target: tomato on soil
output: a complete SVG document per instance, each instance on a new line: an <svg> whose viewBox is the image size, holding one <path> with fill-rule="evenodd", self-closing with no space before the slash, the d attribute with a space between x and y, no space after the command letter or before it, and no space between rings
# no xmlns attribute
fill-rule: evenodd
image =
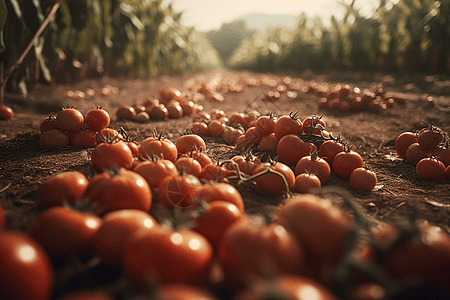
<svg viewBox="0 0 450 300"><path fill-rule="evenodd" d="M113 141L109 141L105 143L98 144L93 150L91 154L91 162L94 168L98 172L102 172L106 170L111 170L121 168L130 169L132 166L133 158L133 154L131 150L123 140L115 139Z"/></svg>
<svg viewBox="0 0 450 300"><path fill-rule="evenodd" d="M329 163L330 166L334 165L333 164L334 157L340 152L344 152L345 149L343 145L339 142L332 140L327 140L320 145L319 150L319 156Z"/></svg>
<svg viewBox="0 0 450 300"><path fill-rule="evenodd" d="M142 141L139 147L139 153L138 157L142 159L151 159L155 155L160 158L169 160L175 162L178 156L178 151L176 145L170 140L161 135L154 137L149 137Z"/></svg>
<svg viewBox="0 0 450 300"><path fill-rule="evenodd" d="M81 129L74 132L70 135L69 140L69 145L75 147L95 147L97 143L96 141L97 135L97 133L91 129L87 129L85 130Z"/></svg>
<svg viewBox="0 0 450 300"><path fill-rule="evenodd" d="M69 144L69 135L65 132L59 129L53 129L46 131L42 132L39 138L39 141L40 147L45 148L45 149L52 148L67 147Z"/></svg>
<svg viewBox="0 0 450 300"><path fill-rule="evenodd" d="M254 181L260 191L269 195L274 196L279 196L293 188L295 181L295 176L293 171L286 164L278 162L274 164L268 163L262 163L255 168L252 175L261 174ZM280 175L272 173L264 173L269 169L279 173ZM286 181L286 183L283 181L282 176Z"/></svg>
<svg viewBox="0 0 450 300"><path fill-rule="evenodd" d="M294 191L298 193L310 193L313 189L320 188L321 186L321 182L319 178L316 175L308 173L302 173L298 175L297 175L295 180L294 187Z"/></svg>
<svg viewBox="0 0 450 300"><path fill-rule="evenodd" d="M214 120L208 123L208 133L210 136L217 137L221 136L224 131L226 126L225 123L224 123L219 120Z"/></svg>
<svg viewBox="0 0 450 300"><path fill-rule="evenodd" d="M219 181L229 176L230 171L226 167L216 164L207 164L202 170L199 176L199 179L209 181Z"/></svg>
<svg viewBox="0 0 450 300"><path fill-rule="evenodd" d="M353 171L357 168L363 167L363 160L361 156L356 152L352 150L346 152L341 152L337 154L334 158L333 163L333 170L339 177L348 179Z"/></svg>
<svg viewBox="0 0 450 300"><path fill-rule="evenodd" d="M244 212L244 202L242 197L239 191L232 185L228 183L222 182L216 182L214 183L206 184L202 186L200 190L198 190L194 196L196 204L202 201L209 203L213 201L220 200L229 202L235 205L240 211Z"/></svg>
<svg viewBox="0 0 450 300"><path fill-rule="evenodd" d="M14 112L12 108L8 106L3 105L1 106L0 107L0 120L6 120L10 119L14 116Z"/></svg>
<svg viewBox="0 0 450 300"><path fill-rule="evenodd" d="M325 129L326 127L326 123L322 118L321 116L317 116L313 115L308 117L303 120L303 131L305 134L309 134L311 132L311 128L315 127L319 127L318 125L322 126L323 128L324 129L317 128L313 130L313 134L317 134L320 135L321 131Z"/></svg>
<svg viewBox="0 0 450 300"><path fill-rule="evenodd" d="M278 140L279 140L284 136L288 134L298 134L302 133L303 129L303 124L301 120L297 117L298 112L296 113L291 112L289 115L286 115L279 117L274 127L274 133Z"/></svg>
<svg viewBox="0 0 450 300"><path fill-rule="evenodd" d="M191 207L197 205L194 196L202 187L201 181L195 176L190 174L186 174L182 173L165 177L161 182L158 188L158 198L160 203L165 206L170 208L179 207Z"/></svg>
<svg viewBox="0 0 450 300"><path fill-rule="evenodd" d="M445 166L442 162L437 159L433 158L423 158L417 163L416 168L416 172L418 176L422 179L429 180L441 180L445 179Z"/></svg>
<svg viewBox="0 0 450 300"><path fill-rule="evenodd" d="M311 155L305 156L300 159L296 165L295 170L295 175L299 175L302 173L308 173L316 175L320 180L322 185L326 183L329 179L331 175L331 169L328 163L323 159L318 157L317 151Z"/></svg>
<svg viewBox="0 0 450 300"><path fill-rule="evenodd" d="M134 168L134 172L140 175L146 180L149 185L151 189L157 189L164 178L178 174L178 170L174 163L169 160L165 159L160 159L155 157L151 160L147 160L139 164Z"/></svg>
<svg viewBox="0 0 450 300"><path fill-rule="evenodd" d="M303 141L298 134L287 134L280 139L277 146L277 153L279 160L289 166L295 166L302 157L308 156L318 149L313 143Z"/></svg>
<svg viewBox="0 0 450 300"><path fill-rule="evenodd" d="M442 130L436 127L432 126L429 128L425 128L420 131L417 137L417 141L421 148L426 151L429 151L434 148L438 146L439 144L443 139L443 135Z"/></svg>
<svg viewBox="0 0 450 300"><path fill-rule="evenodd" d="M413 143L407 148L405 158L406 156L407 161L414 165L416 165L421 159L429 157L428 156L429 152L425 150L417 143Z"/></svg>
<svg viewBox="0 0 450 300"><path fill-rule="evenodd" d="M201 149L206 150L206 144L203 138L200 136L196 134L185 134L180 137L176 142L176 147L179 154L184 154L190 151Z"/></svg>
<svg viewBox="0 0 450 300"><path fill-rule="evenodd" d="M121 105L116 111L116 116L117 120L132 120L136 115L137 114L135 109L131 106L127 105Z"/></svg>
<svg viewBox="0 0 450 300"><path fill-rule="evenodd" d="M85 120L86 126L96 132L108 127L110 122L110 117L107 111L103 109L101 107L89 111L86 115Z"/></svg>
<svg viewBox="0 0 450 300"><path fill-rule="evenodd" d="M277 154L277 150L278 140L273 132L270 134L265 136L261 138L261 140L258 146L258 149L269 154L274 156Z"/></svg>
<svg viewBox="0 0 450 300"><path fill-rule="evenodd" d="M404 158L406 156L406 152L409 146L414 143L417 143L417 136L415 133L409 132L403 132L396 138L395 145L395 149L400 158Z"/></svg>
<svg viewBox="0 0 450 300"><path fill-rule="evenodd" d="M176 160L175 165L178 172L180 172L183 170L184 173L191 174L197 177L199 177L202 170L202 166L201 165L198 161L191 157L183 156L182 156Z"/></svg>
<svg viewBox="0 0 450 300"><path fill-rule="evenodd" d="M349 178L349 181L352 188L356 190L369 191L370 191L376 186L377 182L377 178L375 173L363 167L359 168L356 168L351 174Z"/></svg>
<svg viewBox="0 0 450 300"><path fill-rule="evenodd" d="M50 116L42 121L40 125L40 133L41 133L48 130L55 129L56 129L56 119L54 115L52 113Z"/></svg>
<svg viewBox="0 0 450 300"><path fill-rule="evenodd" d="M57 114L56 119L56 127L61 130L64 131L69 132L73 132L79 130L83 125L84 121L84 117L82 113L78 110L73 108L66 108L62 110Z"/></svg>

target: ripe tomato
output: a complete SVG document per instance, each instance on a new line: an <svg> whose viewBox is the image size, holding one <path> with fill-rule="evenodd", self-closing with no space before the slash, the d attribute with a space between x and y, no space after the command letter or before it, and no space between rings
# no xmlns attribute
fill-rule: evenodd
<svg viewBox="0 0 450 300"><path fill-rule="evenodd" d="M340 257L351 228L353 223L349 216L332 204L330 200L321 198L311 194L303 194L294 197L283 206L276 216L276 222L285 227L288 231L293 232L308 253L309 256L316 259L321 262L336 262Z"/></svg>
<svg viewBox="0 0 450 300"><path fill-rule="evenodd" d="M51 130L45 131L40 134L39 141L40 147L45 148L45 149L50 148L67 147L69 144L69 135L63 131L59 129L53 129Z"/></svg>
<svg viewBox="0 0 450 300"><path fill-rule="evenodd" d="M329 163L330 166L334 165L333 164L334 157L340 152L344 152L344 146L339 142L332 140L327 140L320 145L319 150L319 156Z"/></svg>
<svg viewBox="0 0 450 300"><path fill-rule="evenodd" d="M414 165L416 165L421 159L429 157L428 156L428 151L424 150L418 143L413 143L407 148L405 158L406 156L407 161Z"/></svg>
<svg viewBox="0 0 450 300"><path fill-rule="evenodd" d="M116 109L116 116L117 120L132 120L136 115L137 114L135 109L131 106L127 105L123 105Z"/></svg>
<svg viewBox="0 0 450 300"><path fill-rule="evenodd" d="M253 180L260 191L269 195L273 196L277 196L289 192L289 190L293 188L295 181L295 176L293 171L287 165L283 163L278 162L274 164L268 163L262 163L254 169L252 176L259 174L262 174ZM272 173L265 173L269 169L272 171L278 172L280 175Z"/></svg>
<svg viewBox="0 0 450 300"><path fill-rule="evenodd" d="M214 182L216 183L205 184L198 190L194 196L196 203L203 202L207 202L207 203L218 200L226 201L231 203L235 205L240 210L244 213L244 202L242 197L239 191L232 185L228 183L222 182Z"/></svg>
<svg viewBox="0 0 450 300"><path fill-rule="evenodd" d="M186 155L193 158L199 162L203 169L206 165L211 164L212 164L212 160L209 157L205 152L202 151L205 149L201 149L194 151L190 151L184 154Z"/></svg>
<svg viewBox="0 0 450 300"><path fill-rule="evenodd" d="M151 159L155 155L160 158L170 160L171 162L175 162L178 156L178 152L177 148L174 143L160 134L159 136L149 137L142 141L139 147L139 158L144 159Z"/></svg>
<svg viewBox="0 0 450 300"><path fill-rule="evenodd" d="M165 206L170 208L177 207L188 207L193 206L197 204L194 200L194 194L202 188L202 184L199 179L195 176L190 174L175 174L177 175L169 176L165 177L161 182L158 188L158 196L159 202Z"/></svg>
<svg viewBox="0 0 450 300"><path fill-rule="evenodd" d="M10 119L14 116L14 112L12 108L8 106L3 105L1 106L0 107L0 120L6 120Z"/></svg>
<svg viewBox="0 0 450 300"><path fill-rule="evenodd" d="M69 145L75 147L95 147L97 143L96 141L97 135L97 133L91 129L87 129L85 130L81 129L74 132L70 135L69 140Z"/></svg>
<svg viewBox="0 0 450 300"><path fill-rule="evenodd" d="M123 209L137 209L147 211L150 209L152 202L152 195L150 187L144 178L135 172L123 169L113 174L106 172L100 173L91 178L90 182L86 190L84 197L85 198L95 205L95 209L101 214L105 214L111 211Z"/></svg>
<svg viewBox="0 0 450 300"><path fill-rule="evenodd" d="M337 154L334 158L333 163L333 170L339 177L348 179L353 171L354 170L359 167L363 167L363 160L361 156L356 152L352 150L346 152L341 152Z"/></svg>
<svg viewBox="0 0 450 300"><path fill-rule="evenodd" d="M324 120L323 121L322 116L317 116L313 115L315 116L310 116L304 119L303 124L303 131L305 134L309 134L311 132L311 128L314 127L318 127L319 123L323 128L323 129L318 128L314 129L313 134L317 134L320 135L321 131L325 129L326 128L326 124Z"/></svg>
<svg viewBox="0 0 450 300"><path fill-rule="evenodd" d="M259 135L263 137L274 132L274 130L277 119L270 115L268 116L262 116L257 119L255 124L256 130L261 134Z"/></svg>
<svg viewBox="0 0 450 300"><path fill-rule="evenodd" d="M177 169L174 163L168 160L164 159L160 159L155 156L152 160L147 160L137 165L133 171L140 175L146 180L152 190L158 188L162 180L168 176L173 176L178 173Z"/></svg>
<svg viewBox="0 0 450 300"><path fill-rule="evenodd" d="M208 133L210 136L217 137L221 136L225 130L226 124L219 120L213 120L208 123Z"/></svg>
<svg viewBox="0 0 450 300"><path fill-rule="evenodd" d="M56 127L61 130L64 131L69 132L73 132L79 130L83 125L84 121L84 117L82 113L78 110L73 108L64 108L57 114L56 119Z"/></svg>
<svg viewBox="0 0 450 300"><path fill-rule="evenodd" d="M152 120L164 120L168 118L169 113L167 109L164 104L160 104L152 107L151 108L149 111L147 111L149 115Z"/></svg>
<svg viewBox="0 0 450 300"><path fill-rule="evenodd" d="M123 257L123 253L126 240L132 233L141 228L148 228L150 229L158 225L155 219L148 213L141 210L129 209L123 209L110 212L104 215L102 219L102 224L100 228L97 232L93 240L93 249L95 254L99 256L102 262L112 265L121 265Z"/></svg>
<svg viewBox="0 0 450 300"><path fill-rule="evenodd" d="M411 144L416 143L417 143L417 136L415 133L409 132L403 132L396 138L395 145L395 149L400 158L405 158L407 149Z"/></svg>
<svg viewBox="0 0 450 300"><path fill-rule="evenodd" d="M130 169L132 165L133 159L133 154L131 150L126 143L122 140L114 139L105 143L98 144L93 150L91 154L91 162L96 172L102 172L106 170L112 170L116 168L121 168Z"/></svg>
<svg viewBox="0 0 450 300"><path fill-rule="evenodd" d="M432 149L430 153L432 157L435 157L442 161L446 167L449 165L450 165L450 148L447 147L447 148L439 146L433 149Z"/></svg>
<svg viewBox="0 0 450 300"><path fill-rule="evenodd" d="M170 88L166 87L161 89L158 91L158 94L163 102L168 102L171 100L175 100L181 103L185 101L185 99L181 92L178 89L174 88Z"/></svg>
<svg viewBox="0 0 450 300"><path fill-rule="evenodd" d="M237 140L240 136L244 135L243 131L240 129L234 128L230 126L226 126L224 131L221 136L225 143L229 145L235 145L237 141Z"/></svg>
<svg viewBox="0 0 450 300"><path fill-rule="evenodd" d="M206 150L206 144L203 138L200 136L196 134L186 134L182 136L177 140L176 144L176 148L179 154L184 154L190 151L201 149Z"/></svg>
<svg viewBox="0 0 450 300"><path fill-rule="evenodd" d="M257 147L259 144L262 138L261 134L260 133L256 128L257 127L252 126L247 129L244 135L245 137L244 148L247 148L251 146Z"/></svg>
<svg viewBox="0 0 450 300"><path fill-rule="evenodd" d="M434 126L429 127L431 128L425 128L420 131L417 137L417 141L423 150L428 151L438 146L439 144L443 139L443 135L442 130Z"/></svg>
<svg viewBox="0 0 450 300"><path fill-rule="evenodd" d="M314 189L319 188L321 187L321 183L320 179L316 175L307 173L302 173L298 175L297 175L295 180L294 187L294 191L298 193L309 193Z"/></svg>
<svg viewBox="0 0 450 300"><path fill-rule="evenodd" d="M101 218L91 213L84 213L59 206L55 206L46 210L37 217L33 222L30 229L30 236L40 243L51 256L56 256L85 255L89 254L92 249L92 243L95 235L102 223Z"/></svg>
<svg viewBox="0 0 450 300"><path fill-rule="evenodd" d="M82 199L89 182L85 175L83 173L76 171L67 171L58 174L48 179L39 187L38 191L37 198L43 208L47 208L55 206L60 206L66 204L73 206L76 202Z"/></svg>
<svg viewBox="0 0 450 300"><path fill-rule="evenodd" d="M204 283L208 277L213 256L213 248L206 238L194 231L186 229L175 231L166 228L162 226L157 226L151 229L140 229L133 233L127 241L125 247L124 252L123 269L127 278L135 285L141 287L145 285L149 280L158 280L161 284L175 282L197 284ZM151 249L151 255L149 255L149 249Z"/></svg>
<svg viewBox="0 0 450 300"><path fill-rule="evenodd" d="M211 181L219 181L229 176L229 172L230 172L226 167L216 164L207 164L202 170L198 178L202 180Z"/></svg>
<svg viewBox="0 0 450 300"><path fill-rule="evenodd" d="M377 178L375 173L363 167L359 168L356 168L351 174L349 178L349 181L352 188L356 190L369 191L370 191L376 186L377 182Z"/></svg>
<svg viewBox="0 0 450 300"><path fill-rule="evenodd" d="M329 179L331 175L331 169L328 163L323 159L318 157L317 151L311 155L305 156L300 159L296 165L295 170L295 175L299 175L302 173L308 173L316 175L320 180L322 185L326 183Z"/></svg>
<svg viewBox="0 0 450 300"><path fill-rule="evenodd" d="M97 108L89 111L86 115L85 120L86 126L96 132L98 132L103 129L108 127L110 122L110 117L107 111L105 110L101 107Z"/></svg>
<svg viewBox="0 0 450 300"><path fill-rule="evenodd" d="M39 128L40 133L53 129L56 129L56 119L54 115L52 113L49 117L43 120L40 125L40 130Z"/></svg>
<svg viewBox="0 0 450 300"><path fill-rule="evenodd" d="M249 278L258 277L273 273L278 275L289 273L300 272L305 265L304 252L294 235L279 224L274 223L266 225L262 225L252 221L247 218L235 222L228 227L223 234L217 246L217 255L224 271L225 278L228 284L233 287L238 287L247 283Z"/></svg>
<svg viewBox="0 0 450 300"><path fill-rule="evenodd" d="M208 133L208 125L204 122L193 122L189 128L191 132L200 136L206 136Z"/></svg>
<svg viewBox="0 0 450 300"><path fill-rule="evenodd" d="M261 138L260 142L258 146L258 149L269 154L274 156L277 154L277 150L278 140L273 132L270 134L265 136Z"/></svg>
<svg viewBox="0 0 450 300"><path fill-rule="evenodd" d="M199 177L202 170L202 168L200 162L191 157L183 156L179 158L178 158L176 162L175 163L176 168L179 172L183 171L184 173L191 174L197 177Z"/></svg>
<svg viewBox="0 0 450 300"><path fill-rule="evenodd" d="M195 105L195 102L191 101L187 101L187 102L181 104L181 106L183 110L183 114L186 115L192 115L197 112L197 109Z"/></svg>
<svg viewBox="0 0 450 300"><path fill-rule="evenodd" d="M172 283L168 284L165 284L159 287L157 291L157 299L178 300L189 300L193 299L204 300L220 300L216 296L212 294L208 291L197 286L189 284L177 283Z"/></svg>
<svg viewBox="0 0 450 300"><path fill-rule="evenodd" d="M101 130L97 133L96 142L98 144L104 143L105 141L113 139L115 137L117 137L117 139L123 139L123 135L116 130L111 128L106 128Z"/></svg>
<svg viewBox="0 0 450 300"><path fill-rule="evenodd" d="M289 166L295 166L299 161L303 157L311 155L315 150L316 152L317 148L313 143L303 141L297 134L287 134L280 139L277 146L277 153L279 160Z"/></svg>
<svg viewBox="0 0 450 300"><path fill-rule="evenodd" d="M256 167L261 163L261 161L250 153L246 153L243 155L238 155L231 158L231 161L238 165L239 171L247 175L251 175ZM228 169L234 173L233 171L236 171L235 167L231 162L228 166Z"/></svg>
<svg viewBox="0 0 450 300"><path fill-rule="evenodd" d="M276 136L279 141L283 136L284 136L288 134L298 134L302 133L303 129L303 125L302 121L298 119L298 115L297 117L298 112L294 113L292 112L288 115L286 115L279 118L276 123L274 129L275 136Z"/></svg>
<svg viewBox="0 0 450 300"><path fill-rule="evenodd" d="M168 104L167 106L168 114L168 118L171 119L178 119L182 117L183 115L183 110L180 104Z"/></svg>
<svg viewBox="0 0 450 300"><path fill-rule="evenodd" d="M423 158L417 163L416 168L416 172L418 176L422 179L429 180L440 180L445 179L445 166L442 162L437 159L433 158Z"/></svg>
<svg viewBox="0 0 450 300"><path fill-rule="evenodd" d="M42 247L34 240L28 236L18 232L8 231L0 232L0 287L2 299L29 300L45 300L50 299L53 287L53 269L49 257Z"/></svg>

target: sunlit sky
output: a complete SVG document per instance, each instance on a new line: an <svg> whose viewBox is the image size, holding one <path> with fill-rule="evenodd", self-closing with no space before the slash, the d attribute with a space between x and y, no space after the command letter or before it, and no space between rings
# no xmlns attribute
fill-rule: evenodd
<svg viewBox="0 0 450 300"><path fill-rule="evenodd" d="M310 17L316 16L323 17L326 22L333 15L340 19L343 13L343 9L337 2L337 0L217 0L172 0L172 6L175 12L183 12L182 23L186 26L193 26L196 30L201 32L219 29L222 23L228 23L244 15L253 13L278 14L286 14L299 16L301 12L305 12ZM373 10L379 3L379 1L371 0L357 0L355 7L359 9L362 14L369 16ZM166 4L170 3L170 0L166 0Z"/></svg>

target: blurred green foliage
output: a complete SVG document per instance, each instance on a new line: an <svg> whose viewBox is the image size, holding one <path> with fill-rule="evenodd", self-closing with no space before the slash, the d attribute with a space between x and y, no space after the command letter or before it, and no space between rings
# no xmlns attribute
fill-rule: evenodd
<svg viewBox="0 0 450 300"><path fill-rule="evenodd" d="M304 14L300 15L296 29L274 28L247 38L233 53L228 62L231 67L238 70L245 69L254 71L295 70L309 69L322 70L328 68L365 70L412 71L444 73L450 70L449 60L450 50L450 1L422 0L399 0L394 3L387 0L381 0L378 7L371 17L363 17L355 7L355 0L338 0L346 14L341 21L332 16L329 26L325 26L319 18L309 19Z"/></svg>

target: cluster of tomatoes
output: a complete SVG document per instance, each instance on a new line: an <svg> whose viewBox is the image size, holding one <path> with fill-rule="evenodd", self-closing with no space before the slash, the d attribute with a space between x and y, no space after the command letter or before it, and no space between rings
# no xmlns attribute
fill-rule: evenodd
<svg viewBox="0 0 450 300"><path fill-rule="evenodd" d="M55 116L51 115L40 123L40 130L39 143L42 148L54 148L71 146L78 147L86 146L87 147L95 147L102 139L103 130L107 129L107 128L110 123L110 117L107 111L100 107L95 108L89 111L85 116L78 110L75 108L70 107L64 108Z"/></svg>
<svg viewBox="0 0 450 300"><path fill-rule="evenodd" d="M314 92L322 96L318 103L318 108L320 109L337 110L342 112L368 110L371 111L379 111L394 107L399 104L403 104L405 101L404 97L392 95L391 93L385 91L383 86L381 83L370 89L366 89L362 90L358 87L352 87L347 84L338 84L318 83L314 81L310 81L306 86L305 92Z"/></svg>
<svg viewBox="0 0 450 300"><path fill-rule="evenodd" d="M396 138L395 149L400 158L405 158L407 161L415 166L418 177L428 180L442 180L446 178L450 178L450 147L449 149L450 140L447 134L441 129L431 124L430 126L422 129L418 132L403 132Z"/></svg>
<svg viewBox="0 0 450 300"><path fill-rule="evenodd" d="M91 98L97 95L104 96L114 95L119 93L121 91L118 87L110 85L111 84L107 84L99 90L97 91L91 88L86 89L85 91L79 90L69 90L66 92L66 96L73 99L86 99Z"/></svg>

